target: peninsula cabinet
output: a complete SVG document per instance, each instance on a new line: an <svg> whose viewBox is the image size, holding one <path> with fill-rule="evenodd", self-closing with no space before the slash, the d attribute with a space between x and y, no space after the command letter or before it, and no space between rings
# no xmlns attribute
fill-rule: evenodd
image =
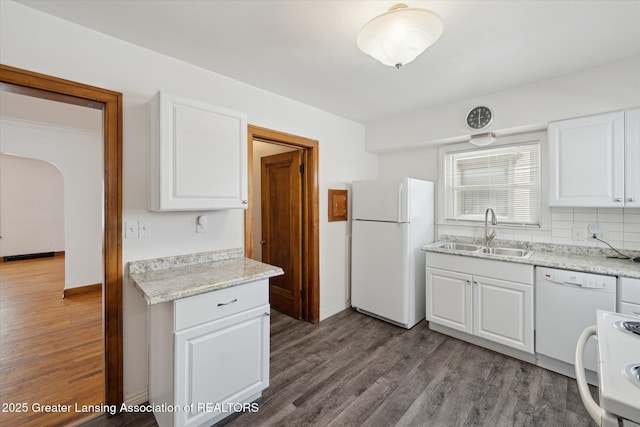
<svg viewBox="0 0 640 427"><path fill-rule="evenodd" d="M245 114L164 92L158 92L149 104L150 114L150 190L149 209L155 211L208 210L246 208L248 203L247 146L247 119Z"/></svg>
<svg viewBox="0 0 640 427"><path fill-rule="evenodd" d="M258 281L151 306L150 315L150 369L149 373L150 401L153 405L164 405L172 410L154 412L159 427L187 427L213 424L259 398L262 392L269 384L269 325L268 278Z"/></svg>
<svg viewBox="0 0 640 427"><path fill-rule="evenodd" d="M550 123L548 127L549 154L550 160L550 206L595 207L640 207L640 172L637 166L640 162L640 107L627 110L565 120Z"/></svg>
<svg viewBox="0 0 640 427"><path fill-rule="evenodd" d="M618 312L624 314L636 316L640 317L640 279L636 279L623 277L618 278Z"/></svg>

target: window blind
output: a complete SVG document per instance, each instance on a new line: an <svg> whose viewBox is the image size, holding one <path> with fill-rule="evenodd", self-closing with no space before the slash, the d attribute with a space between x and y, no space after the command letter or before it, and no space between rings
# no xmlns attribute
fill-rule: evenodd
<svg viewBox="0 0 640 427"><path fill-rule="evenodd" d="M444 163L445 195L445 216L447 221L484 221L485 210L490 207L494 209L499 223L504 224L535 227L540 227L540 143L536 141L520 144L458 152L445 153L443 157Z"/></svg>

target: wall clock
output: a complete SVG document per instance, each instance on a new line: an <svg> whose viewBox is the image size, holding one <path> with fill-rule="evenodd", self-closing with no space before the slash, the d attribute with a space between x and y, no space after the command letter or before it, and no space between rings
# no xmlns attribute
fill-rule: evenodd
<svg viewBox="0 0 640 427"><path fill-rule="evenodd" d="M487 127L492 121L493 117L493 113L488 107L484 106L479 106L474 108L468 112L466 118L467 126L472 129L481 129Z"/></svg>

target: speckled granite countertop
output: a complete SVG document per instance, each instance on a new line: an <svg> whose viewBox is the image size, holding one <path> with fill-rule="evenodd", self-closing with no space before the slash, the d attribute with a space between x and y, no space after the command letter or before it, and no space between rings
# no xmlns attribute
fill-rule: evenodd
<svg viewBox="0 0 640 427"><path fill-rule="evenodd" d="M284 274L282 268L245 258L241 247L232 249L178 256L139 261L129 263L129 273L135 285L142 293L149 304L156 304L218 290L254 281Z"/></svg>
<svg viewBox="0 0 640 427"><path fill-rule="evenodd" d="M519 263L599 274L635 278L640 278L640 264L630 260L611 258L606 257L617 254L607 249L591 247L530 243L526 242L497 241L492 244L493 247L515 247L529 250L532 252L530 256L525 258L510 257L484 254L465 251L458 251L434 247L439 243L455 241L462 243L480 244L478 242L465 238L446 238L439 242L423 246L422 250L430 252L436 252ZM638 252L630 251L622 251L632 257L639 256Z"/></svg>

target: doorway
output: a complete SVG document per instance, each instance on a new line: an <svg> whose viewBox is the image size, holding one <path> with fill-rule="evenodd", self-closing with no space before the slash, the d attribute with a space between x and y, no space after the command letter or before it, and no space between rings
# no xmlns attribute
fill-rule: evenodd
<svg viewBox="0 0 640 427"><path fill-rule="evenodd" d="M270 287L277 298L285 297L291 306L299 304L300 316L293 315L314 323L319 322L319 229L318 166L319 150L318 141L285 133L248 125L249 199L253 201L258 196L253 194L259 190L254 184L254 142L266 143L288 148L284 150L293 153L300 158L299 163L305 166L302 171L296 169L296 173L301 174L300 187L300 202L296 202L300 208L299 221L295 220L299 213L275 215L280 218L287 216L288 226L299 227L301 236L299 248L287 248L290 253L281 256L292 256L290 264L299 265L301 293L289 285L277 284ZM250 203L245 213L245 257L262 259L262 246L269 246L269 241L264 245L260 244L262 236L254 236L254 217L258 217L255 207L256 203ZM285 239L291 239L295 234L288 230ZM292 205L287 202L287 208L280 204L280 209L289 209ZM288 175L287 184L289 186L294 177ZM274 259L270 261L277 266L279 261ZM287 169L289 175L292 169Z"/></svg>
<svg viewBox="0 0 640 427"><path fill-rule="evenodd" d="M105 404L114 405L119 408L123 401L122 305L122 141L122 94L112 91L0 64L0 90L73 104L103 110L104 188L104 207L103 211L104 231L104 261L103 303L104 317L105 383Z"/></svg>

